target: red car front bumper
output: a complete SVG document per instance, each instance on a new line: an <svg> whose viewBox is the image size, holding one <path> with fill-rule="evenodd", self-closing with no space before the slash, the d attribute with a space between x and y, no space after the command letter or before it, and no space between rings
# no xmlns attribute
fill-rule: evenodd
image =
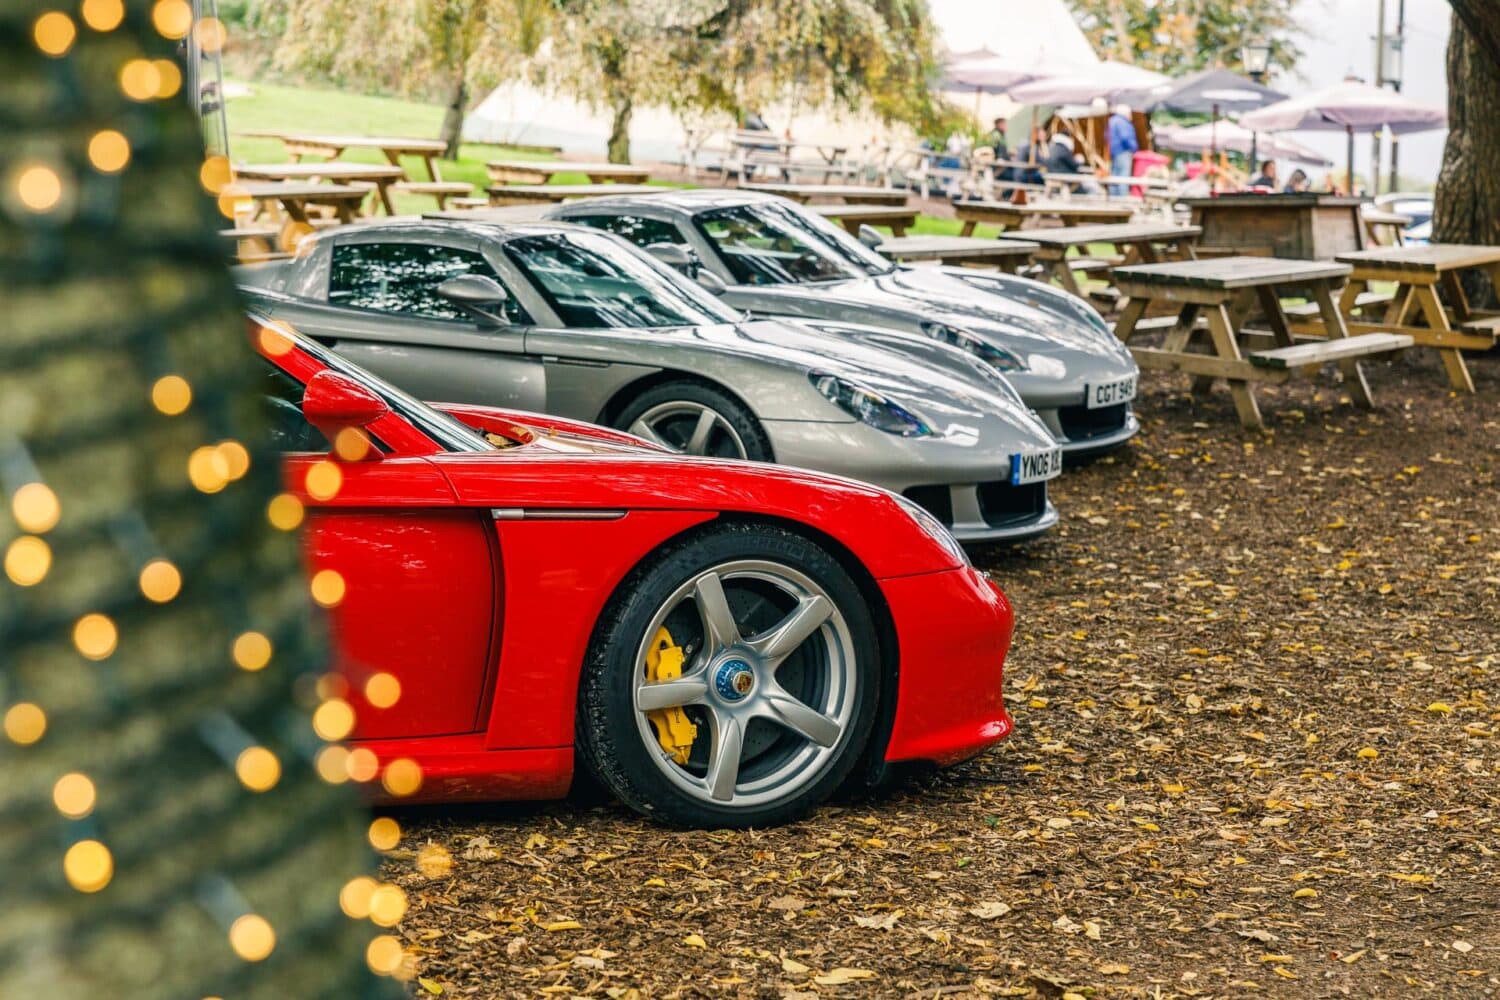
<svg viewBox="0 0 1500 1000"><path fill-rule="evenodd" d="M998 586L978 571L968 567L945 572L880 580L879 585L891 610L900 649L898 696L892 731L885 754L886 761L928 761L943 767L966 760L1006 737L1014 725L1005 708L1002 687L1004 662L1013 632L1013 610Z"/></svg>

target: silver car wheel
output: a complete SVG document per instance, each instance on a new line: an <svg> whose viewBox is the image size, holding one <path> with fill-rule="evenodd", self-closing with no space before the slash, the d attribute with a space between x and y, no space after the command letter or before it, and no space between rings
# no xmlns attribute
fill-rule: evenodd
<svg viewBox="0 0 1500 1000"><path fill-rule="evenodd" d="M722 806L749 807L790 798L820 778L846 743L857 704L859 677L854 642L844 615L823 588L805 574L779 563L740 559L709 569L680 586L657 612L638 651L633 698L639 733L653 760L671 782L696 799ZM649 681L645 662L654 638L672 613L691 603L704 636L679 678ZM661 744L648 714L680 707L697 721L697 734L689 761L682 765ZM740 592L774 597L782 609L775 623L744 636L733 606Z"/></svg>
<svg viewBox="0 0 1500 1000"><path fill-rule="evenodd" d="M747 455L744 442L726 418L711 407L691 401L670 401L650 407L628 427L631 433L680 453L744 459ZM730 450L729 454L721 453L726 444Z"/></svg>

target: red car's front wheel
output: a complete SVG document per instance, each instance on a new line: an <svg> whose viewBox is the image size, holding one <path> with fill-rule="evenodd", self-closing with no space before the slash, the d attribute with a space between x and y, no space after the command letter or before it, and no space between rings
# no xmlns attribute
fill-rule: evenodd
<svg viewBox="0 0 1500 1000"><path fill-rule="evenodd" d="M584 764L623 801L645 813L689 826L745 826L771 824L793 818L825 798L848 776L869 739L880 695L877 636L859 590L836 560L812 542L787 530L766 526L721 525L692 538L637 571L605 615L581 686L578 741Z"/></svg>

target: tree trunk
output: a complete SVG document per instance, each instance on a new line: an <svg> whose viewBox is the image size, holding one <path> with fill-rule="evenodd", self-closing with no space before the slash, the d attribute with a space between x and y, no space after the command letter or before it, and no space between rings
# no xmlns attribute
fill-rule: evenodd
<svg viewBox="0 0 1500 1000"><path fill-rule="evenodd" d="M613 117L607 146L609 163L629 164L630 160L630 140L629 131L633 110L633 99L629 93L617 93L612 103Z"/></svg>
<svg viewBox="0 0 1500 1000"><path fill-rule="evenodd" d="M1500 61L1496 58L1495 39L1500 38L1500 5L1465 3L1456 0L1447 57L1447 77L1449 97L1449 129L1436 190L1433 239L1438 242L1500 245L1500 174L1494 167L1500 160ZM1468 291L1481 297L1478 303L1493 302L1494 290L1482 279Z"/></svg>
<svg viewBox="0 0 1500 1000"><path fill-rule="evenodd" d="M0 996L127 1000L167 997L338 998L392 995L366 968L365 948L378 929L341 913L340 889L373 869L365 810L350 790L324 784L310 759L322 748L303 707L327 661L294 537L271 528L266 503L281 485L257 406L262 362L252 355L216 228L226 224L199 183L204 137L184 96L138 103L126 99L117 80L122 54L172 60L175 46L153 28L149 0L129 0L121 24L102 34L55 12L38 21L34 3L0 3L1 177L6 178L0 224L0 542L0 761Z"/></svg>
<svg viewBox="0 0 1500 1000"><path fill-rule="evenodd" d="M444 159L457 160L466 110L467 94L467 86L464 70L459 70L451 99L446 109L438 138L446 144Z"/></svg>

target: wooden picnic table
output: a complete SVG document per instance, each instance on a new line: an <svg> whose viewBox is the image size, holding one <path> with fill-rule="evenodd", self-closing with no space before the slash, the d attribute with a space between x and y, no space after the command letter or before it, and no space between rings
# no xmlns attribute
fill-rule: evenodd
<svg viewBox="0 0 1500 1000"><path fill-rule="evenodd" d="M1374 403L1358 360L1411 346L1411 336L1386 332L1351 334L1334 299L1334 292L1351 273L1350 265L1332 262L1310 262L1258 257L1226 257L1120 267L1113 272L1116 285L1129 300L1116 326L1116 334L1125 344L1145 328L1139 326L1153 300L1174 304L1180 311L1161 348L1132 346L1130 351L1142 368L1185 372L1193 375L1194 394L1206 393L1216 378L1227 380L1241 424L1248 427L1263 426L1253 387L1256 382L1284 383L1296 373L1332 360L1341 367L1354 403L1369 409ZM1322 341L1296 343L1280 300L1287 294L1305 295L1317 302L1324 328ZM1241 339L1265 342L1265 334L1247 334L1242 325L1257 303L1271 326L1271 346L1241 352ZM1189 350L1196 334L1208 333L1208 352ZM1206 314L1206 325L1199 326L1199 314Z"/></svg>
<svg viewBox="0 0 1500 1000"><path fill-rule="evenodd" d="M1361 218L1369 237L1369 246L1404 246L1404 231L1411 226L1414 221L1412 216L1377 208L1371 205L1364 205L1361 212Z"/></svg>
<svg viewBox="0 0 1500 1000"><path fill-rule="evenodd" d="M1032 258L1064 288L1076 295L1085 295L1076 278L1076 271L1095 271L1108 273L1114 266L1158 262L1171 259L1195 259L1194 244L1201 231L1198 227L1156 222L1123 223L1068 226L1060 228L1027 230L1027 238L1040 245ZM1107 244L1116 256L1110 258L1094 256L1089 248L1097 244ZM1070 257L1069 252L1080 251L1078 255Z"/></svg>
<svg viewBox="0 0 1500 1000"><path fill-rule="evenodd" d="M1353 268L1351 278L1341 297L1340 306L1352 331L1386 330L1410 335L1415 345L1438 349L1452 386L1460 391L1474 393L1474 385L1461 351L1493 349L1500 334L1500 314L1485 313L1471 309L1461 283L1462 271L1484 270L1500 288L1500 247L1451 244L1433 244L1422 246L1385 246L1339 255L1336 260ZM1379 323L1355 315L1369 306L1364 299L1372 282L1395 282L1396 289ZM1415 323L1419 316L1426 325Z"/></svg>
<svg viewBox="0 0 1500 1000"><path fill-rule="evenodd" d="M236 181L224 189L224 194L254 201L257 205L255 217L268 208L283 213L294 221L312 225L306 209L310 205L331 207L341 223L351 223L359 213L360 204L370 192L366 188L302 181Z"/></svg>
<svg viewBox="0 0 1500 1000"><path fill-rule="evenodd" d="M1058 201L1040 201L1021 204L999 201L960 201L954 203L955 215L963 224L959 235L970 236L978 223L998 225L1002 230L1016 228L1048 218L1058 219L1065 227L1089 223L1123 223L1131 220L1135 210L1128 205Z"/></svg>
<svg viewBox="0 0 1500 1000"><path fill-rule="evenodd" d="M244 133L262 135L280 139L291 157L296 161L308 155L337 159L348 149L375 149L380 151L391 165L400 167L400 156L415 156L424 160L430 181L441 182L442 178L436 160L447 150L443 141L407 137L310 134L278 132Z"/></svg>
<svg viewBox="0 0 1500 1000"><path fill-rule="evenodd" d="M852 235L858 235L859 226L863 224L889 227L896 237L904 237L907 229L915 225L918 213L916 209L897 206L873 205L809 205L809 210L841 225Z"/></svg>
<svg viewBox="0 0 1500 1000"><path fill-rule="evenodd" d="M485 164L490 180L497 185L540 185L549 183L558 174L577 173L585 175L591 184L615 183L643 183L651 177L650 168L625 164L590 162L511 160L492 160Z"/></svg>
<svg viewBox="0 0 1500 1000"><path fill-rule="evenodd" d="M741 178L748 178L750 170L756 167L766 167L781 170L784 177L788 172L809 170L822 173L825 184L833 174L847 174L847 166L844 162L849 148L846 144L807 142L779 136L769 131L739 130L726 137L732 160L725 166L736 171ZM817 154L820 161L799 161L792 156L796 149L813 149Z"/></svg>
<svg viewBox="0 0 1500 1000"><path fill-rule="evenodd" d="M491 207L546 202L559 203L570 199L618 195L628 195L656 193L665 189L648 185L611 183L574 185L552 184L526 185L497 185L486 188Z"/></svg>
<svg viewBox="0 0 1500 1000"><path fill-rule="evenodd" d="M379 200L387 215L396 214L391 201L389 190L392 184L405 178L405 172L398 166L353 163L330 161L319 162L268 164L239 164L234 167L235 176L244 180L265 181L329 181L337 183L366 183L374 186Z"/></svg>
<svg viewBox="0 0 1500 1000"><path fill-rule="evenodd" d="M816 201L823 202L840 202L851 205L868 204L900 207L908 203L910 192L904 189L855 185L772 183L741 183L741 189L775 195L806 204Z"/></svg>
<svg viewBox="0 0 1500 1000"><path fill-rule="evenodd" d="M934 261L955 266L992 266L1007 273L1015 273L1018 268L1027 263L1040 244L1024 240L998 239L932 235L917 235L884 240L875 251L897 262Z"/></svg>
<svg viewBox="0 0 1500 1000"><path fill-rule="evenodd" d="M1360 215L1363 199L1314 193L1294 194L1269 194L1245 193L1181 200L1191 211L1191 223L1203 228L1198 250L1206 255L1210 253L1263 255L1302 260L1328 260L1339 254L1366 249L1367 234Z"/></svg>

